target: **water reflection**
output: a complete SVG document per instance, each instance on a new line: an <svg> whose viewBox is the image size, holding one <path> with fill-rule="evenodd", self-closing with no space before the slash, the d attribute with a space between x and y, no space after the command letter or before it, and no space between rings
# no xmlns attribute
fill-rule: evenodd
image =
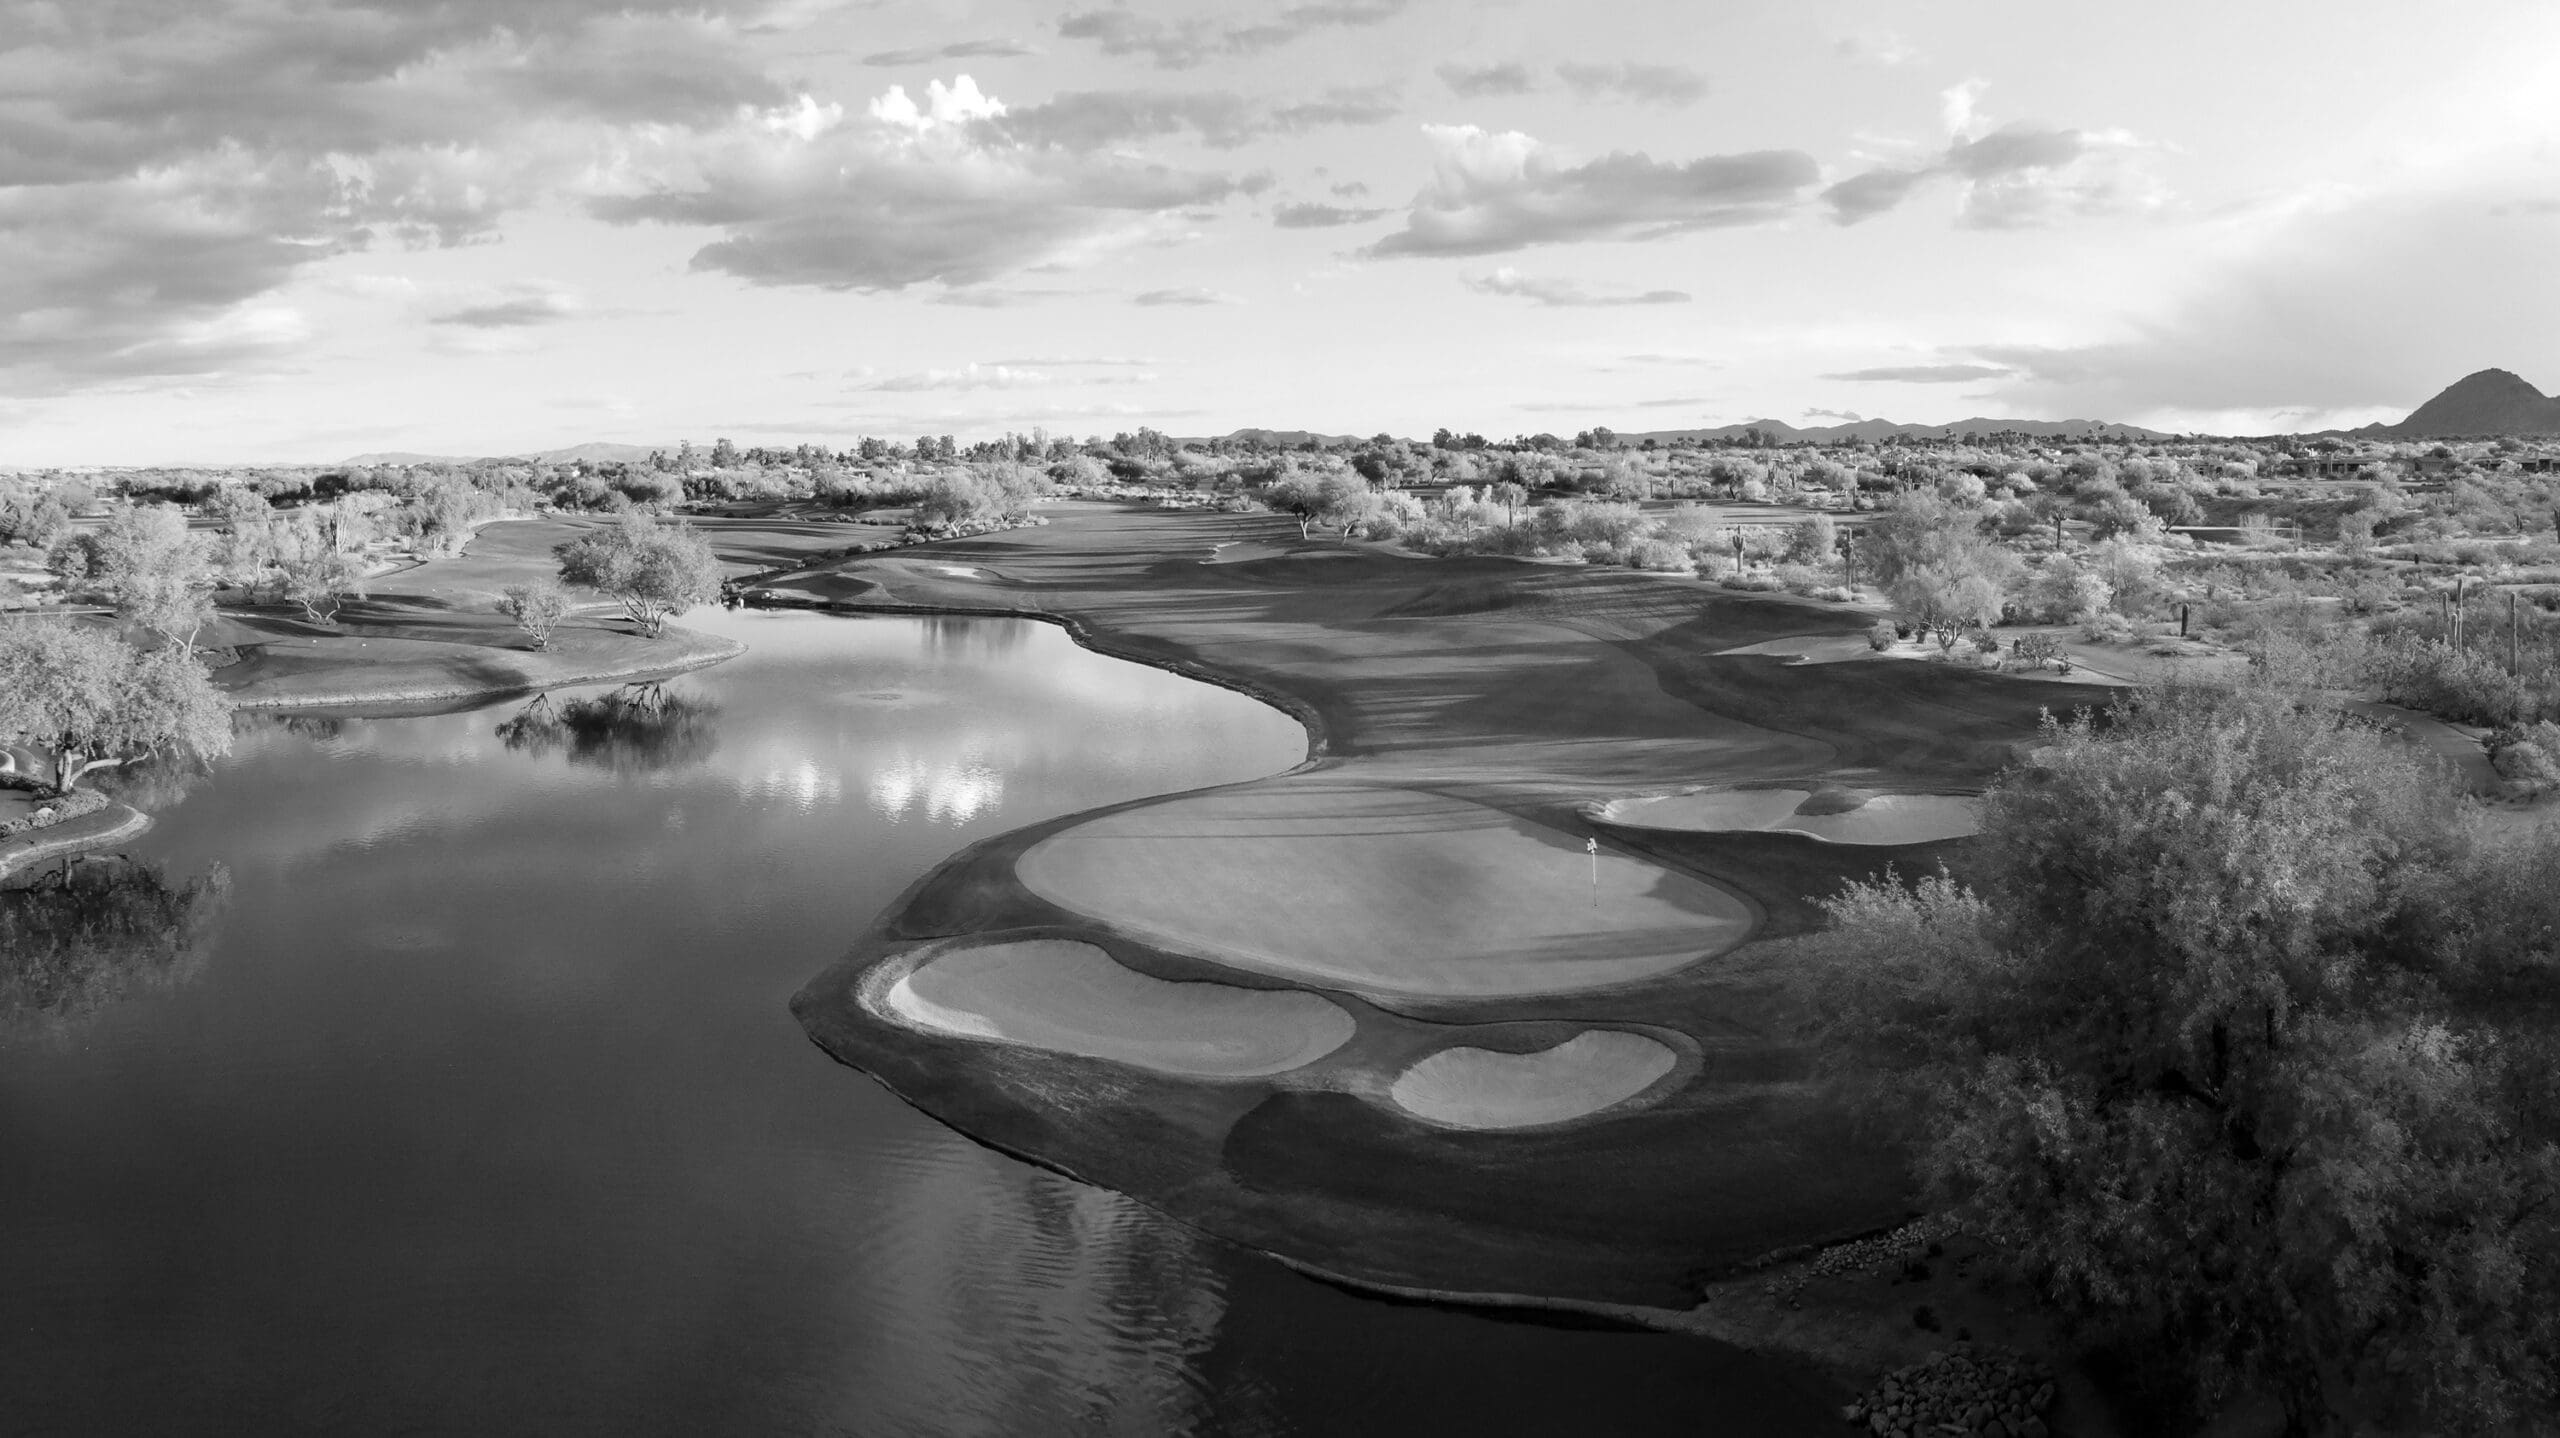
<svg viewBox="0 0 2560 1438"><path fill-rule="evenodd" d="M717 707L656 682L625 685L604 695L555 703L549 694L541 695L494 730L508 749L539 755L564 751L570 762L595 765L619 773L658 771L700 764L717 748Z"/></svg>
<svg viewBox="0 0 2560 1438"><path fill-rule="evenodd" d="M159 866L115 856L70 860L0 890L0 1026L14 1029L71 1027L124 997L182 984L202 967L205 946L230 896L229 871L216 864L193 879L173 884Z"/></svg>
<svg viewBox="0 0 2560 1438"><path fill-rule="evenodd" d="M1001 805L1004 793L1004 772L980 754L965 752L956 756L930 756L904 751L889 757L870 777L865 788L872 810L896 822L916 812L939 824L965 824Z"/></svg>

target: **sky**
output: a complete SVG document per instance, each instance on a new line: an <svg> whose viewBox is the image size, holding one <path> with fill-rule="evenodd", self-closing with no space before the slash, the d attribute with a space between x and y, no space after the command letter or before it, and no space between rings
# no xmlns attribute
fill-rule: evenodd
<svg viewBox="0 0 2560 1438"><path fill-rule="evenodd" d="M359 452L516 453L588 441L846 445L857 435L1215 433L1251 426L1359 433L1646 431L1755 420L2085 418L2220 433L2278 433L2396 418L2463 374L2496 366L2560 390L2560 6L2545 0L2152 0L2144 6L1823 0L1316 0L1248 5L1169 0L0 0L0 466L336 461Z"/></svg>

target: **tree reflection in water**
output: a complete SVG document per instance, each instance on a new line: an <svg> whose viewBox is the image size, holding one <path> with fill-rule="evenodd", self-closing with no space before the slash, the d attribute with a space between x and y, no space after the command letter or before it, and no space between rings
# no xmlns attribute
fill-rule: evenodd
<svg viewBox="0 0 2560 1438"><path fill-rule="evenodd" d="M717 746L716 706L667 688L663 683L629 684L602 696L554 704L549 694L541 695L494 730L509 749L539 755L560 750L573 763L588 763L623 773L662 770L703 762Z"/></svg>
<svg viewBox="0 0 2560 1438"><path fill-rule="evenodd" d="M173 884L157 865L114 856L73 860L0 889L0 1028L67 1028L123 998L176 986L200 969L207 944L230 897L230 876L219 864L185 883Z"/></svg>

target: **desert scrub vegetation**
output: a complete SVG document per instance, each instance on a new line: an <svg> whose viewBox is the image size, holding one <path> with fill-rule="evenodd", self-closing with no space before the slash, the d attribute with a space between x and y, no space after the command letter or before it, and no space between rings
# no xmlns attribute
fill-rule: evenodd
<svg viewBox="0 0 2560 1438"><path fill-rule="evenodd" d="M2163 1388L2197 1416L2246 1391L2273 1395L2298 1433L2373 1421L2415 1431L2506 1431L2560 1399L2560 1010L2560 959L2549 939L2560 919L2560 830L2500 840L2407 751L2295 690L2264 684L2141 691L2102 714L2049 723L2040 750L1994 786L1963 874L1852 883L1829 902L1830 929L1805 941L1808 995L1835 1078L1913 1140L1916 1177L1932 1203L1995 1244L2087 1347L2147 1355Z"/></svg>

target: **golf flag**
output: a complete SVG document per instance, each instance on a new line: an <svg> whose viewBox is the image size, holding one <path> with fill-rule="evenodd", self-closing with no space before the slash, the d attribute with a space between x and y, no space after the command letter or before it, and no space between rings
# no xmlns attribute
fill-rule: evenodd
<svg viewBox="0 0 2560 1438"><path fill-rule="evenodd" d="M1591 883L1596 898L1598 845L1595 837L1586 839L1586 851L1590 858L1591 870Z"/></svg>

